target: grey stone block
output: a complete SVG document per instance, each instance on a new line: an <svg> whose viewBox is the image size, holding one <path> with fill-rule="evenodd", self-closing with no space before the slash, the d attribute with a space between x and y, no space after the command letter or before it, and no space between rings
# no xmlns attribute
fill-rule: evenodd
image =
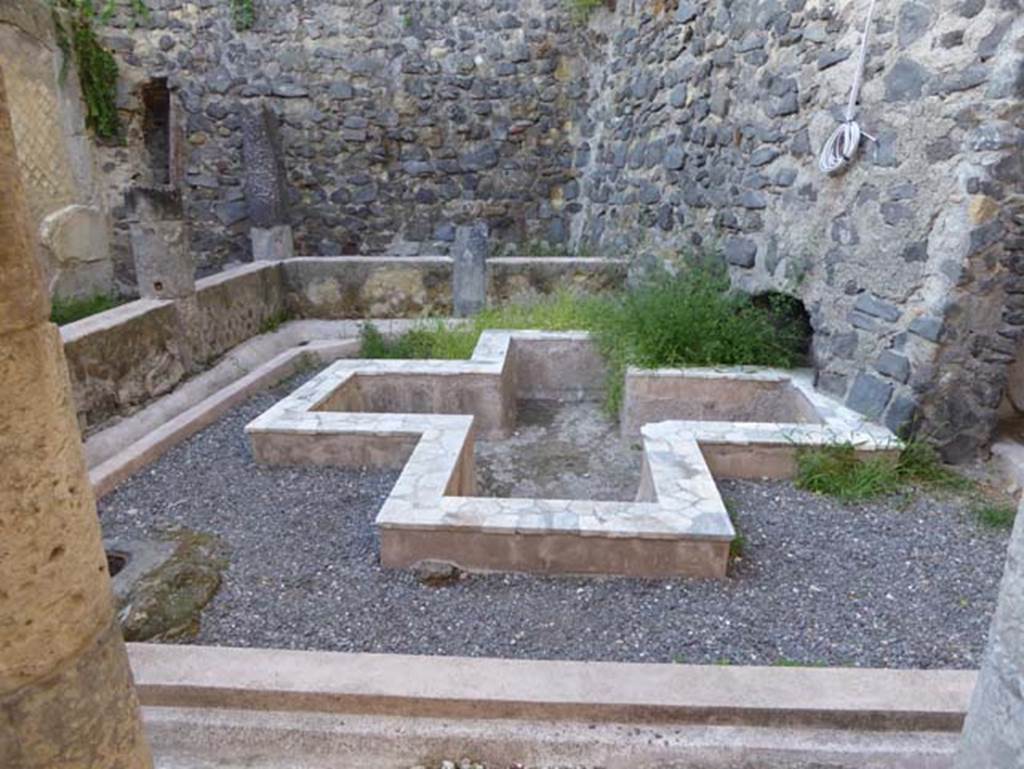
<svg viewBox="0 0 1024 769"><path fill-rule="evenodd" d="M725 249L725 253L726 261L731 265L748 269L754 267L758 248L757 244L753 240L742 238L731 238L726 242Z"/></svg>
<svg viewBox="0 0 1024 769"><path fill-rule="evenodd" d="M939 342L941 337L944 325L941 319L933 317L920 317L913 320L909 325L908 329L911 333L933 342Z"/></svg>
<svg viewBox="0 0 1024 769"><path fill-rule="evenodd" d="M457 227L452 249L453 265L453 306L455 317L467 317L476 313L483 309L486 303L486 260L490 249L489 238L489 226L484 222L478 222L470 226Z"/></svg>
<svg viewBox="0 0 1024 769"><path fill-rule="evenodd" d="M875 365L877 371L901 383L906 383L910 377L911 368L909 360L905 357L888 350L881 353Z"/></svg>
<svg viewBox="0 0 1024 769"><path fill-rule="evenodd" d="M893 395L894 386L869 374L862 373L857 375L846 401L846 405L850 408L873 420L877 420L881 418Z"/></svg>
<svg viewBox="0 0 1024 769"><path fill-rule="evenodd" d="M684 167L686 154L682 148L674 146L667 149L663 162L666 169L671 170L677 170Z"/></svg>
<svg viewBox="0 0 1024 769"><path fill-rule="evenodd" d="M696 3L682 1L678 6L676 14L676 21L682 23L687 23L694 20L697 17L699 9Z"/></svg>
<svg viewBox="0 0 1024 769"><path fill-rule="evenodd" d="M895 63L892 68L885 76L885 91L884 100L891 102L902 102L914 100L920 98L924 89L924 85L930 75L925 68L912 59L902 58Z"/></svg>
<svg viewBox="0 0 1024 769"><path fill-rule="evenodd" d="M904 395L899 395L894 398L885 415L885 425L894 433L904 437L912 425L918 409L918 403L911 397Z"/></svg>
<svg viewBox="0 0 1024 769"><path fill-rule="evenodd" d="M869 316L878 318L890 322L895 322L901 317L902 312L899 308L876 297L866 293L859 296L854 306L855 310Z"/></svg>
<svg viewBox="0 0 1024 769"><path fill-rule="evenodd" d="M242 135L245 201L248 215L254 227L269 228L288 223L288 201L287 184L277 120L273 113L263 104L255 108L242 111Z"/></svg>

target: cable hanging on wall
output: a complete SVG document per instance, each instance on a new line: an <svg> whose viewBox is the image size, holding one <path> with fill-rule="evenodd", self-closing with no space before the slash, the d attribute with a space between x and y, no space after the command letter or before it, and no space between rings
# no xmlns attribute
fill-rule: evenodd
<svg viewBox="0 0 1024 769"><path fill-rule="evenodd" d="M856 119L858 103L865 70L870 29L877 0L871 0L864 29L855 76L845 114L845 119L835 130L823 146L819 159L819 167L823 173L831 175L837 174L849 166L857 154L862 137L875 141L874 137L864 133Z"/></svg>

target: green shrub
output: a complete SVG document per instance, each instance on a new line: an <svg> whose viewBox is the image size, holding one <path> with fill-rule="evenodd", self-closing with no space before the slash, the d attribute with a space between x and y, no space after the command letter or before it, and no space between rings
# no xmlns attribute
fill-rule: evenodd
<svg viewBox="0 0 1024 769"><path fill-rule="evenodd" d="M440 323L419 327L389 342L371 324L363 329L363 353L364 357L417 358L467 358L484 329L589 330L609 366L606 404L613 415L620 407L626 368L632 365L647 368L688 366L755 365L789 368L803 360L804 332L794 320L774 306L760 306L748 295L730 292L725 271L697 265L675 276L661 272L629 291L605 295L586 295L564 290L548 296L486 309L462 326L452 329Z"/></svg>
<svg viewBox="0 0 1024 769"><path fill-rule="evenodd" d="M101 294L82 299L69 299L53 298L51 309L51 322L61 326L113 308L121 304L119 300L111 296Z"/></svg>
<svg viewBox="0 0 1024 769"><path fill-rule="evenodd" d="M610 412L617 412L621 404L625 369L631 365L643 368L702 366L752 365L791 368L802 360L802 331L771 307L759 307L749 295L730 291L728 277L724 270L702 264L693 264L677 275L655 274L640 286L609 301L592 328L597 343L610 365L608 404Z"/></svg>

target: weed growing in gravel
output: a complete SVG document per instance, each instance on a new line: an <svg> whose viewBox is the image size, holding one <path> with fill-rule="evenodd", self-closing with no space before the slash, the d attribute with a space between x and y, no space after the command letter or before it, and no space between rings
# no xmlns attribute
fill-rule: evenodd
<svg viewBox="0 0 1024 769"><path fill-rule="evenodd" d="M426 324L392 340L385 339L371 324L363 328L363 353L364 357L417 358L468 358L481 332L490 329L589 330L609 367L607 402L609 413L616 414L621 404L625 371L630 366L648 368L680 366L759 365L788 368L801 362L805 342L804 331L788 309L776 301L761 303L744 294L730 292L726 272L697 264L675 276L663 273L628 291L599 296L562 291L553 295L486 309L466 324L452 329L441 323Z"/></svg>
<svg viewBox="0 0 1024 769"><path fill-rule="evenodd" d="M117 298L103 294L99 294L88 298L78 299L72 298L68 299L54 298L52 302L51 315L51 321L58 325L64 325L116 307L121 303Z"/></svg>
<svg viewBox="0 0 1024 769"><path fill-rule="evenodd" d="M798 449L796 457L797 467L796 486L809 491L835 497L844 502L853 502L895 493L902 487L897 463L888 458L880 457L859 458L855 445L847 443L820 447Z"/></svg>
<svg viewBox="0 0 1024 769"><path fill-rule="evenodd" d="M976 482L951 470L944 465L933 447L921 441L911 441L906 444L899 457L898 467L901 478L906 482L935 489L966 492L974 491L977 486Z"/></svg>
<svg viewBox="0 0 1024 769"><path fill-rule="evenodd" d="M734 507L729 501L725 501L724 503L735 533L735 537L730 543L729 555L730 561L743 558L745 553L746 539L741 531L737 522Z"/></svg>
<svg viewBox="0 0 1024 769"><path fill-rule="evenodd" d="M1017 509L1011 505L986 502L978 502L972 509L972 513L979 522L990 528L1008 530L1013 528L1016 519Z"/></svg>
<svg viewBox="0 0 1024 769"><path fill-rule="evenodd" d="M821 447L798 449L796 486L810 491L835 497L845 502L855 502L910 491L913 487L975 494L978 488L976 482L945 467L933 447L918 441L908 442L896 460L886 457L859 458L856 447L848 443Z"/></svg>

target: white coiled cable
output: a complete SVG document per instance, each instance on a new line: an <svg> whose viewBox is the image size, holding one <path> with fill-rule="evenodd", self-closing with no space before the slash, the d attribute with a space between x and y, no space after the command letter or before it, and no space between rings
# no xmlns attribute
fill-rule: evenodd
<svg viewBox="0 0 1024 769"><path fill-rule="evenodd" d="M871 0L869 7L860 50L857 68L845 114L845 120L836 129L823 146L819 159L819 166L822 172L829 175L835 174L843 170L850 164L857 154L862 137L874 140L870 135L864 133L856 120L857 107L866 64L870 28L877 0Z"/></svg>

